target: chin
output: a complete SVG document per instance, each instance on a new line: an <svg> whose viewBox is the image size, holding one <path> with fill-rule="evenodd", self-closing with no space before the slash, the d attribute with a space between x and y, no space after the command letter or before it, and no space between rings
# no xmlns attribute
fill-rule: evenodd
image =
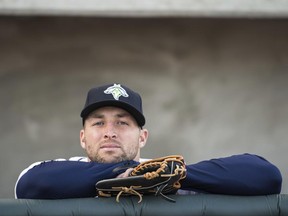
<svg viewBox="0 0 288 216"><path fill-rule="evenodd" d="M117 163L125 160L121 157L109 156L107 157L101 158L101 161L99 162L106 163Z"/></svg>

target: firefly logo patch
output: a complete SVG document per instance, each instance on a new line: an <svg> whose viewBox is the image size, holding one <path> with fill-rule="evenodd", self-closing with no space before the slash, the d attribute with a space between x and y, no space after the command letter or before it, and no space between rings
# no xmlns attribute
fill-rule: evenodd
<svg viewBox="0 0 288 216"><path fill-rule="evenodd" d="M113 96L115 100L119 100L120 96L126 97L130 97L129 96L125 89L120 86L122 85L118 84L114 84L114 85L107 88L104 92L106 94L112 94L112 96Z"/></svg>

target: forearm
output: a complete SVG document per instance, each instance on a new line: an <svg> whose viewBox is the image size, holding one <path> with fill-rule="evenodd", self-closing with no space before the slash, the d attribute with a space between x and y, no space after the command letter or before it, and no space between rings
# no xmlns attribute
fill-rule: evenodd
<svg viewBox="0 0 288 216"><path fill-rule="evenodd" d="M255 155L244 154L242 155L237 155L225 158L215 159L191 165L187 165L187 176L181 183L182 185L181 189L188 190L192 190L209 193L237 195L258 195L275 194L280 193L281 189L282 179L281 174L277 167L262 158Z"/></svg>
<svg viewBox="0 0 288 216"><path fill-rule="evenodd" d="M125 170L118 170L115 168L124 166L128 163L132 164L137 162L130 161L118 163L103 164L92 162L64 161L50 161L48 162L44 162L32 168L19 179L15 189L16 194L18 198L43 199L62 199L69 198L92 197L96 196L95 185L97 181L108 178L113 178L115 177Z"/></svg>

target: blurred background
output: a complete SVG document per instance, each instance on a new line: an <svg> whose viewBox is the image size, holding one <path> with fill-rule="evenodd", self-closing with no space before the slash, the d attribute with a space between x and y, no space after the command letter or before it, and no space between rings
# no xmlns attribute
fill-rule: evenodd
<svg viewBox="0 0 288 216"><path fill-rule="evenodd" d="M147 9L147 4L141 14L141 5L127 6L125 13L114 5L115 11L102 8L100 12L92 4L88 14L81 14L81 5L76 12L72 6L58 5L61 10L44 11L41 5L10 5L5 1L0 4L0 99L1 103L0 112L0 198L14 198L14 184L20 172L34 162L44 160L85 155L79 143L79 132L82 127L80 113L84 105L87 91L96 85L110 83L120 83L128 86L142 94L144 112L147 120L146 128L150 131L150 136L141 156L145 158L152 158L172 154L182 154L187 163L196 163L202 160L244 153L258 154L272 162L281 170L283 177L282 193L288 193L288 144L288 21L283 7L267 12L264 7L233 8L225 12L203 7L193 12L192 1L184 4L182 9L163 1ZM189 4L191 11L184 10L185 4ZM161 6L162 10L152 10ZM85 4L82 9L87 12Z"/></svg>

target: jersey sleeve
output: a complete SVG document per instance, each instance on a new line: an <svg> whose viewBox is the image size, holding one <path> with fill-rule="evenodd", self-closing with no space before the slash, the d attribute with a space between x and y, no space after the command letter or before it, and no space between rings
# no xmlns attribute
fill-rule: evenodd
<svg viewBox="0 0 288 216"><path fill-rule="evenodd" d="M243 154L241 155L236 155L228 157L203 161L195 164L187 165L187 176L181 183L181 189L205 193L236 195L260 195L277 194L281 192L282 179L281 174L278 168L260 156L249 154Z"/></svg>
<svg viewBox="0 0 288 216"><path fill-rule="evenodd" d="M130 166L138 164L136 161L128 161L117 163L103 163L89 162L73 161L61 160L59 161L46 161L33 164L21 173L15 185L15 198L38 199L58 199L73 198L92 197L96 196L95 184L100 180L115 177L126 170Z"/></svg>

